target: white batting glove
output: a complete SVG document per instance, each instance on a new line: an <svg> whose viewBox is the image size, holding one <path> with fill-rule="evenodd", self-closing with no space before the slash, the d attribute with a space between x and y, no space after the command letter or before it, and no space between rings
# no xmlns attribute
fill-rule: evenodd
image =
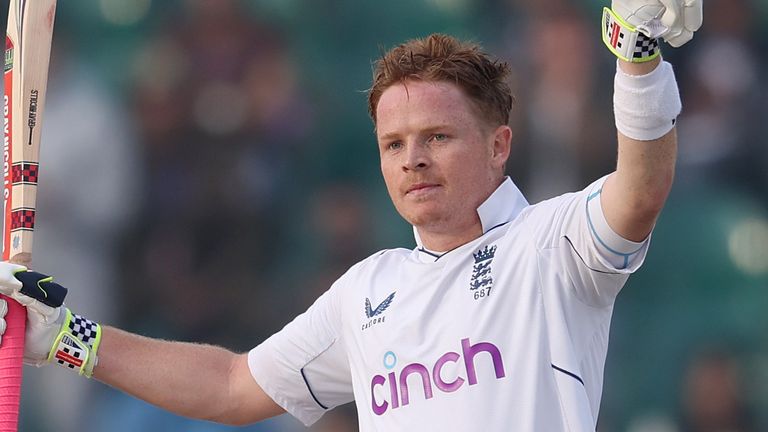
<svg viewBox="0 0 768 432"><path fill-rule="evenodd" d="M664 3L666 10L661 19L663 25L669 29L667 33L663 36L664 40L674 47L679 47L691 40L695 31L699 29L703 22L703 7L702 0L660 0Z"/></svg>
<svg viewBox="0 0 768 432"><path fill-rule="evenodd" d="M54 340L62 325L62 307L56 308L44 304L32 297L22 294L23 283L15 277L16 273L27 271L26 267L3 262L0 265L0 293L12 298L21 304L27 307L27 327L25 339L24 363L39 366L47 362L48 356ZM7 313L7 304L3 301L3 316ZM3 325L3 332L6 326Z"/></svg>
<svg viewBox="0 0 768 432"><path fill-rule="evenodd" d="M616 14L648 37L655 39L661 37L673 47L679 47L692 39L693 33L701 27L703 20L702 0L612 0L612 9Z"/></svg>
<svg viewBox="0 0 768 432"><path fill-rule="evenodd" d="M51 362L58 364L90 377L96 362L96 354L100 341L101 329L98 324L79 316L72 314L66 307L62 306L67 289L52 281L52 277L35 272L27 271L26 267L5 262L0 262L0 293L12 298L27 308L27 322L25 340L24 363L38 367ZM7 302L0 298L0 336L4 333L6 325L4 318L7 313Z"/></svg>
<svg viewBox="0 0 768 432"><path fill-rule="evenodd" d="M0 347L2 344L2 336L5 332L6 328L6 322L4 318L7 314L8 310L7 301L6 303L5 299L0 298Z"/></svg>

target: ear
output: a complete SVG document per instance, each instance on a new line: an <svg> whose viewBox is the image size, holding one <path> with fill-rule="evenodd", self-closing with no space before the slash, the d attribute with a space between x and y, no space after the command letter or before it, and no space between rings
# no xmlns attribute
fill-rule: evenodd
<svg viewBox="0 0 768 432"><path fill-rule="evenodd" d="M502 168L505 164L510 155L511 149L511 143L513 136L512 129L506 125L501 125L493 133L492 164L495 167Z"/></svg>

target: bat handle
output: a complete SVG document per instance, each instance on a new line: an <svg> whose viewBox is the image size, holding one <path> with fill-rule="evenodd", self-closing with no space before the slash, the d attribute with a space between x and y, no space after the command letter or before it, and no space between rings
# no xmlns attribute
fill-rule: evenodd
<svg viewBox="0 0 768 432"><path fill-rule="evenodd" d="M0 374L3 378L0 382L0 432L17 432L18 428L19 403L21 394L22 372L22 362L24 350L26 319L26 309L14 300L3 295L8 305L8 312L5 318L7 325L6 330L2 337L0 349Z"/></svg>

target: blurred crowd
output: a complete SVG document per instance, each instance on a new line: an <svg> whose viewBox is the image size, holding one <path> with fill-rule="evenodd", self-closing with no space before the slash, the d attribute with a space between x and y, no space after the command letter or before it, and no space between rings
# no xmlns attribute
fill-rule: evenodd
<svg viewBox="0 0 768 432"><path fill-rule="evenodd" d="M239 351L248 350L279 329L304 309L352 264L381 248L414 247L410 227L393 211L380 176L373 126L366 116L365 90L370 84L371 62L386 48L406 39L440 31L475 40L513 66L517 102L512 123L515 136L508 172L532 202L581 188L614 168L616 153L611 98L615 59L600 43L598 20L603 2L595 0L393 0L388 2L271 0L73 1L60 2L45 115L35 265L71 288L68 306L96 320L154 337L211 343ZM689 45L663 54L675 66L685 108L679 122L679 158L676 185L656 229L647 262L619 296L613 320L599 430L643 432L748 432L768 429L768 368L768 172L768 59L768 2L764 0L706 0L704 26ZM54 368L26 372L22 430L36 432L172 430L209 432L235 429L173 416L108 388ZM358 430L352 406L332 412L310 430L343 432ZM285 416L241 430L273 432L305 431L296 421Z"/></svg>

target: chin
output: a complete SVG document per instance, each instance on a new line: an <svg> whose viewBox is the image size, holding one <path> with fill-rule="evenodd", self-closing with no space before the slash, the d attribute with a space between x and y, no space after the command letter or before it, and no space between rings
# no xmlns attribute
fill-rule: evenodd
<svg viewBox="0 0 768 432"><path fill-rule="evenodd" d="M407 212L401 212L401 216L405 219L412 225L419 227L424 227L431 226L447 219L445 212L439 211L439 209L433 208L419 208L417 209L412 209Z"/></svg>

